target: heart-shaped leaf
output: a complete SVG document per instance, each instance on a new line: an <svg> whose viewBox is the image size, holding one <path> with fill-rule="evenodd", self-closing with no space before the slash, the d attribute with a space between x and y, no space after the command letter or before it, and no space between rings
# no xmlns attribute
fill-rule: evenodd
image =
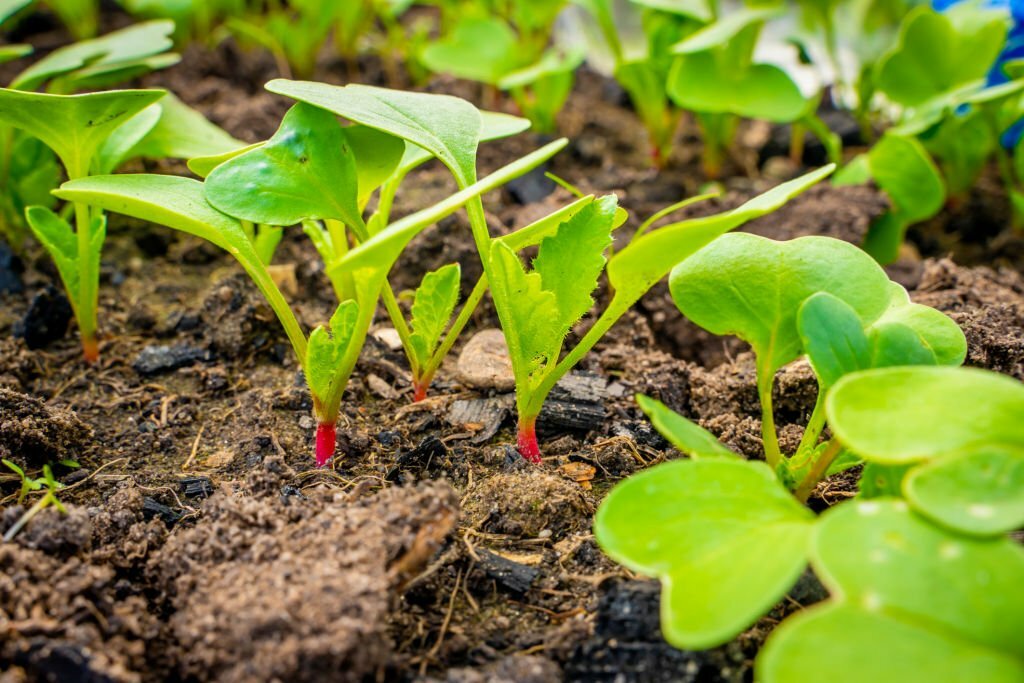
<svg viewBox="0 0 1024 683"><path fill-rule="evenodd" d="M480 137L481 115L475 106L460 98L444 95L401 91L358 84L335 86L313 82L274 79L265 85L268 90L325 109L351 121L394 135L423 148L438 158L453 172L461 188L469 185L476 180L476 152Z"/></svg>
<svg viewBox="0 0 1024 683"><path fill-rule="evenodd" d="M903 482L903 491L915 510L935 521L957 531L978 535L1004 534L1024 526L1024 449L996 448L985 448L980 450L937 459L913 468Z"/></svg>
<svg viewBox="0 0 1024 683"><path fill-rule="evenodd" d="M944 681L990 681L998 683L1024 680L1024 593L1018 589L1024 572L1024 549L1008 539L980 540L947 533L910 512L905 503L894 501L871 501L838 505L823 516L814 533L811 549L811 565L833 596L829 601L786 620L769 638L757 661L758 679L770 683L781 683L804 679L808 671L829 671L829 681L894 683Z"/></svg>
<svg viewBox="0 0 1024 683"><path fill-rule="evenodd" d="M958 25L949 17L922 6L907 16L902 25L898 45L877 64L877 83L879 90L896 102L905 106L914 107L953 93L959 88L974 81L982 81L1002 48L1007 32L1006 23L998 13L990 13L987 21L964 21ZM971 59L964 59L963 55L971 55Z"/></svg>
<svg viewBox="0 0 1024 683"><path fill-rule="evenodd" d="M846 447L869 461L892 464L910 462L997 446L1020 449L1024 444L1024 384L1004 375L971 368L919 366L871 370L846 376L835 385L826 398L826 410L832 431Z"/></svg>
<svg viewBox="0 0 1024 683"><path fill-rule="evenodd" d="M677 306L694 323L717 335L733 334L750 343L762 368L771 374L801 355L802 346L797 326L797 317L801 304L814 293L827 292L848 304L862 321L874 321L884 313L889 304L890 282L885 273L872 258L854 245L827 237L806 237L780 242L746 233L733 233L721 237L674 268L670 277L670 290Z"/></svg>
<svg viewBox="0 0 1024 683"><path fill-rule="evenodd" d="M805 569L807 548L815 519L812 513L794 499L766 464L723 457L671 462L648 469L618 484L607 496L596 514L594 530L599 543L609 556L633 570L662 579L662 633L676 648L699 649L723 644L749 626L781 599Z"/></svg>
<svg viewBox="0 0 1024 683"><path fill-rule="evenodd" d="M276 133L267 143L221 164L212 171L204 183L207 198L217 209L241 219L259 223L284 226L296 224L306 219L335 219L359 228L364 226L359 209L355 159L342 128L330 112L299 102L288 111Z"/></svg>
<svg viewBox="0 0 1024 683"><path fill-rule="evenodd" d="M0 88L0 122L22 130L41 140L59 156L71 178L86 176L94 158L103 142L116 128L166 94L164 90L128 90L103 92L80 95L51 95Z"/></svg>

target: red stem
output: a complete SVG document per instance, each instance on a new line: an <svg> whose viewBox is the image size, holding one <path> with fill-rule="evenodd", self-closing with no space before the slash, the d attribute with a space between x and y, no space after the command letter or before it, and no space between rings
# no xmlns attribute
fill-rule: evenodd
<svg viewBox="0 0 1024 683"><path fill-rule="evenodd" d="M87 363L92 364L96 363L99 358L99 354L98 341L93 337L82 339L83 356Z"/></svg>
<svg viewBox="0 0 1024 683"><path fill-rule="evenodd" d="M420 402L426 398L429 385L430 383L414 381L413 384L414 391L413 402Z"/></svg>
<svg viewBox="0 0 1024 683"><path fill-rule="evenodd" d="M324 467L335 452L336 442L336 425L333 423L320 423L317 425L316 438L316 448L315 452L317 467Z"/></svg>
<svg viewBox="0 0 1024 683"><path fill-rule="evenodd" d="M536 434L535 423L535 418L528 420L520 419L518 428L517 443L517 448L520 454L528 461L535 464L541 464L541 459L540 452Z"/></svg>

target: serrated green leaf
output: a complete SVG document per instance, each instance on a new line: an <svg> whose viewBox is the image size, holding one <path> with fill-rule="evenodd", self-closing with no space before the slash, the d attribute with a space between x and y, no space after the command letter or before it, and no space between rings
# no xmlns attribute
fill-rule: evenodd
<svg viewBox="0 0 1024 683"><path fill-rule="evenodd" d="M647 233L614 255L607 267L609 281L618 296L631 303L637 300L675 266L721 235L749 221L776 210L792 198L832 173L836 166L829 165L777 186L730 211L721 214L678 222Z"/></svg>
<svg viewBox="0 0 1024 683"><path fill-rule="evenodd" d="M782 683L800 679L809 671L829 670L830 680L844 682L918 683L961 680L1007 682L1024 680L1024 594L1019 589L1020 576L1024 575L1024 550L1008 539L981 540L948 533L911 513L904 502L884 500L842 504L826 512L815 530L810 552L813 569L834 596L827 602L788 619L771 634L756 664L759 680Z"/></svg>
<svg viewBox="0 0 1024 683"><path fill-rule="evenodd" d="M359 314L359 306L353 299L341 302L329 322L329 329L319 326L313 330L309 339L306 362L304 367L307 383L316 400L321 401L329 395L332 385L336 380L340 369L342 359L351 343Z"/></svg>
<svg viewBox="0 0 1024 683"><path fill-rule="evenodd" d="M476 180L476 154L482 124L480 112L469 102L452 96L394 90L357 84L334 86L321 83L275 79L266 84L267 90L323 108L347 119L399 137L426 150L439 159L453 172L461 188L469 185Z"/></svg>
<svg viewBox="0 0 1024 683"><path fill-rule="evenodd" d="M41 140L58 155L71 177L79 177L88 173L89 167L103 142L117 127L164 95L164 90L135 90L113 91L69 96L32 93L0 88L0 122L22 130Z"/></svg>
<svg viewBox="0 0 1024 683"><path fill-rule="evenodd" d="M1004 534L1024 526L1024 448L985 448L980 450L937 459L913 468L903 482L903 492L915 511L955 531L975 535L995 535Z"/></svg>
<svg viewBox="0 0 1024 683"><path fill-rule="evenodd" d="M356 162L344 132L331 112L299 102L292 107L282 120L277 132L266 144L220 164L209 175L204 184L207 198L213 206L230 215L257 223L284 226L296 224L306 219L335 219L360 228L364 225L358 205Z"/></svg>
<svg viewBox="0 0 1024 683"><path fill-rule="evenodd" d="M561 329L557 298L553 292L545 290L541 275L535 272L527 273L517 255L505 243L494 241L490 256L492 276L491 287L495 301L507 303L498 309L518 386L531 387L537 382L537 372L557 362L564 336Z"/></svg>
<svg viewBox="0 0 1024 683"><path fill-rule="evenodd" d="M826 398L826 409L830 428L843 444L867 460L892 464L911 462L993 446L1021 448L1024 440L1024 383L996 373L970 368L916 366L871 370L846 376L835 385Z"/></svg>
<svg viewBox="0 0 1024 683"><path fill-rule="evenodd" d="M415 294L411 310L412 314L410 343L416 368L426 366L451 318L458 300L461 281L461 269L458 263L452 263L426 274Z"/></svg>
<svg viewBox="0 0 1024 683"><path fill-rule="evenodd" d="M538 255L533 262L534 272L540 275L543 289L554 293L558 315L557 324L563 338L570 328L593 306L592 293L606 264L605 251L612 243L611 233L617 207L617 198L613 195L607 195L590 203L561 225L554 235L546 237L541 241Z"/></svg>
<svg viewBox="0 0 1024 683"><path fill-rule="evenodd" d="M703 649L727 642L769 610L790 589L806 566L806 554L815 516L795 500L764 463L728 458L712 458L688 461L676 461L656 466L619 483L605 498L595 516L594 531L600 545L610 557L637 572L658 577L662 582L662 633L673 646L688 649Z"/></svg>
<svg viewBox="0 0 1024 683"><path fill-rule="evenodd" d="M712 434L692 421L675 412L659 401L642 395L637 395L636 400L639 406L651 421L656 430L676 448L682 452L693 457L713 457L717 456L738 457L738 455L726 447Z"/></svg>
<svg viewBox="0 0 1024 683"><path fill-rule="evenodd" d="M12 81L10 88L20 90L34 90L47 81L57 77L73 74L76 70L86 69L82 78L94 78L108 70L124 68L132 63L157 55L171 48L173 44L170 38L174 28L174 23L165 19L137 24L94 39L82 41L54 51L25 70Z"/></svg>

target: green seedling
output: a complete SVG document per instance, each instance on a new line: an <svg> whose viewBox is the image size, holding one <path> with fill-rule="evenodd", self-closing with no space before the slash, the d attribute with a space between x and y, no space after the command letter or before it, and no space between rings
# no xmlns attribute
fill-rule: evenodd
<svg viewBox="0 0 1024 683"><path fill-rule="evenodd" d="M926 220L940 211L946 199L946 187L942 177L926 150L916 138L888 133L866 153L858 156L836 174L835 185L861 184L872 180L889 196L891 208L874 220L865 239L864 249L882 263L890 263L896 259L907 228L912 224Z"/></svg>
<svg viewBox="0 0 1024 683"><path fill-rule="evenodd" d="M469 16L459 21L444 40L428 45L419 58L427 68L436 73L448 73L464 79L474 80L509 92L521 110L539 132L552 132L556 126L556 115L564 105L573 86L575 69L582 63L584 55L581 51L566 52L553 48L537 56L524 49L520 38L506 22L494 16L481 17Z"/></svg>
<svg viewBox="0 0 1024 683"><path fill-rule="evenodd" d="M650 157L654 166L660 168L667 164L682 114L669 97L667 89L670 70L679 58L671 54L671 46L713 19L714 14L705 2L660 2L656 0L633 0L632 6L619 7L618 10L630 9L639 14L645 37L644 51L636 55L626 49L619 27L621 22L614 3L609 0L574 0L594 18L606 50L611 58L614 77L628 94L633 106L647 131L650 147Z"/></svg>
<svg viewBox="0 0 1024 683"><path fill-rule="evenodd" d="M13 90L33 90L44 88L53 93L69 94L77 91L104 87L145 74L149 71L170 66L178 61L178 55L166 52L171 46L169 35L174 27L170 22L160 21L141 24L55 50L15 76L10 85ZM29 134L0 123L0 232L15 251L20 251L29 231L25 219L25 208L36 205L52 209L56 205L50 193L60 182L60 167L56 156L43 142ZM31 46L10 46L18 56L31 52ZM17 2L5 10L14 11L26 4ZM0 22L5 18L0 11Z"/></svg>
<svg viewBox="0 0 1024 683"><path fill-rule="evenodd" d="M836 519L853 519L865 546L846 555L852 581L885 575L893 583L911 585L946 560L937 555L902 553L919 539L961 538L911 516L905 504L883 500L846 504L818 519L803 505L821 479L873 457L873 449L856 439L867 439L912 459L928 458L912 435L936 431L935 442L957 447L942 433L945 415L931 408L944 399L952 407L963 395L926 386L910 378L972 375L955 367L966 355L966 341L956 324L934 309L911 303L903 289L890 281L875 261L852 245L825 237L807 237L781 243L746 234L725 235L678 265L669 280L674 300L689 318L711 332L736 334L751 344L757 358L758 390L762 400L766 462L742 460L707 431L654 400L638 396L639 405L672 444L693 458L657 466L618 485L603 502L595 520L595 534L611 557L633 569L663 580L662 629L670 644L686 648L710 648L729 641L773 607L795 583L809 561L840 603L853 583L831 581L822 549L851 537L836 530ZM779 454L771 410L771 379L777 369L805 354L819 382L818 400L796 453L785 459ZM1009 424L1001 396L993 415L978 423L977 416L990 408L980 402L953 420L972 429L980 444L1001 443L1008 427L991 430L992 423ZM871 414L841 415L833 400L870 377L892 377L883 391L861 391L859 406ZM807 633L802 654L847 653L848 639ZM778 671L767 648L758 663L759 680L791 680ZM960 570L975 595L986 592L972 559ZM900 664L880 678L887 681L914 680ZM879 595L879 604L857 603L880 616L890 597ZM826 421L835 437L819 443ZM850 423L850 437L836 425ZM1000 538L991 547L1013 545ZM852 621L845 625L853 632L861 625ZM1004 482L999 472L988 480ZM934 625L918 624L934 633Z"/></svg>
<svg viewBox="0 0 1024 683"><path fill-rule="evenodd" d="M816 103L805 98L791 78L781 69L773 65L754 63L753 56L758 37L765 22L778 14L778 10L758 8L733 12L682 40L671 48L671 53L682 57L674 62L668 78L668 96L683 110L694 112L701 129L704 143L703 164L706 175L711 178L718 177L727 154L733 143L739 119L748 118L779 122L809 121L814 119L813 110ZM813 125L811 131L823 131L824 125Z"/></svg>
<svg viewBox="0 0 1024 683"><path fill-rule="evenodd" d="M99 27L100 0L45 0L44 4L51 9L76 40L82 40L92 38L96 35Z"/></svg>
<svg viewBox="0 0 1024 683"><path fill-rule="evenodd" d="M0 89L0 123L20 130L44 144L60 159L69 180L110 173L128 158L143 156L162 158L200 151L207 153L237 146L238 142L175 99L160 100L166 93L161 90L130 90L101 92L82 95L53 95ZM30 229L54 260L78 322L85 359L90 362L98 360L97 308L100 255L106 232L105 216L83 204L73 204L75 228L47 204L28 206L25 212Z"/></svg>
<svg viewBox="0 0 1024 683"><path fill-rule="evenodd" d="M758 392L762 408L762 434L766 460L773 469L785 464L779 449L772 406L772 388L777 370L807 353L825 390L842 373L898 362L961 363L966 353L966 343L958 327L942 313L909 302L906 291L892 282L872 258L854 246L832 238L806 237L782 243L749 234L734 234L723 237L673 269L669 288L678 307L691 321L715 334L733 334L750 343L756 356ZM801 465L815 448L824 419L823 389L795 460ZM845 349L858 349L852 356L828 357Z"/></svg>
<svg viewBox="0 0 1024 683"><path fill-rule="evenodd" d="M56 481L49 465L43 465L43 477L39 479L30 478L21 468L14 463L5 459L1 462L19 476L21 483L21 488L16 503L21 504L30 492L46 489L44 495L23 514L4 534L2 541L9 542L40 512L48 507L55 507L61 514L66 514L67 510L59 500L56 493L65 486ZM76 468L80 465L74 460L63 460L59 463L67 467Z"/></svg>
<svg viewBox="0 0 1024 683"><path fill-rule="evenodd" d="M335 266L353 244L362 243L389 223L391 208L404 179L411 170L432 157L429 153L384 130L358 123L342 129L332 113L301 102L288 113L272 139L234 155L192 160L190 167L200 175L207 175L206 195L217 208L243 220L243 225L257 224L254 242L258 251L269 234L273 245L279 237L280 227L301 222L324 262L339 302L355 297L355 275L340 272ZM487 289L478 284L444 337L438 338L448 324L453 308L444 319L425 319L425 297L432 297L438 280L429 277L420 288L419 306L414 306L414 327L412 331L389 284L383 290L383 301L403 344L413 372L414 399L423 398L436 371ZM410 112L417 108L453 106L460 113L472 105L452 98L415 94L410 99L394 91L352 86L356 94L372 95L383 103L396 99L396 106ZM478 112L472 109L478 120L474 129L467 129L462 135L474 134L486 142L525 130L528 121L490 112ZM446 277L445 298L457 296L459 278ZM364 220L363 214L373 193L379 197L374 212ZM311 187L320 188L311 196L305 189Z"/></svg>
<svg viewBox="0 0 1024 683"><path fill-rule="evenodd" d="M458 98L402 92L364 86L335 87L312 83L273 81L267 87L306 102L292 109L282 135L233 159L240 164L215 166L204 184L190 179L149 175L127 175L93 178L65 183L57 196L126 214L200 236L232 254L252 278L282 323L311 389L317 426L317 465L325 464L335 449L335 428L343 393L373 319L378 297L387 289L387 274L412 236L487 192L543 163L565 145L565 140L553 142L477 182L475 175L475 154L484 119L475 107ZM250 220L286 226L304 220L336 221L338 240L333 246L351 256L346 230L387 255L346 271L342 257L328 267L337 291L345 295L328 326L317 327L307 340L297 319L271 278L239 219L215 209L213 202ZM325 109L381 134L406 136L422 149L406 153L419 160L434 154L460 172L461 190L431 207L385 225L372 218L364 222L359 209L363 178L380 177L379 163L370 156L359 166L357 144ZM298 128L329 130L329 144L317 135L297 133L290 125L302 123ZM238 189L246 199L237 201L227 187Z"/></svg>
<svg viewBox="0 0 1024 683"><path fill-rule="evenodd" d="M358 1L337 3L330 0L291 0L285 5L279 5L267 12L249 16L245 18L230 16L225 23L226 28L240 40L261 46L274 56L279 72L286 77L296 76L304 79L313 75L317 58L341 13L346 13L363 4Z"/></svg>

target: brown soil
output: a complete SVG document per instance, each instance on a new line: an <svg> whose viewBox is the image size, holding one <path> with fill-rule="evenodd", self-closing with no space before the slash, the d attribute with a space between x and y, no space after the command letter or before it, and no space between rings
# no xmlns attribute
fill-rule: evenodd
<svg viewBox="0 0 1024 683"><path fill-rule="evenodd" d="M751 355L740 341L710 337L680 318L663 285L653 289L580 366L600 379L597 416L585 430L542 419L540 434L546 458L540 469L525 465L513 450L508 396L474 392L456 381L453 352L424 403L409 405L408 367L401 352L371 340L345 396L335 469L312 470L312 406L290 350L269 309L232 260L198 241L112 216L101 285L102 361L91 369L81 364L74 332L37 351L9 334L36 294L55 280L53 265L38 251L26 258L25 292L0 296L0 454L35 470L45 461L74 457L83 468L58 470L69 515L44 510L10 543L0 545L1 681L321 680L544 681L747 681L759 643L782 616L822 595L811 577L784 604L729 645L709 652L677 652L659 638L656 584L632 576L602 555L590 531L593 513L608 488L630 473L677 455L650 427L631 399L635 392L650 394L701 423L738 451L756 458L760 449L760 424ZM966 329L970 363L1024 378L1024 292L1018 234L947 240L959 213L950 213L911 232L914 245L891 271L919 301L946 311ZM562 117L571 147L552 161L551 170L587 191L616 192L632 214L621 240L652 212L700 189L693 132L684 124L673 166L660 173L648 168L642 130L609 83L585 71ZM258 86L276 74L272 60L242 53L228 41L212 52L190 47L179 67L143 79L146 85L166 85L244 141L268 138L289 104ZM778 239L822 233L857 242L886 203L875 189L819 187L745 229ZM396 290L415 286L424 271L458 259L467 292L479 273L464 217L457 215L422 233L393 277ZM286 235L276 262L295 266L294 306L306 327L327 319L335 302L312 246L296 231ZM774 393L783 449L797 442L817 391L805 363L780 372ZM485 202L495 234L531 222L570 198L561 188L532 202L496 191ZM412 176L395 204L399 215L440 199L454 187L446 172L429 164ZM727 209L775 182L765 174L726 179L724 196L688 212ZM493 424L467 426L447 419L457 399L493 400ZM482 173L539 144L537 135L483 147ZM16 475L0 474L3 532L21 516ZM341 83L345 67L326 59L318 79ZM430 87L476 97L477 89L441 79ZM485 304L468 331L495 326L493 311ZM818 491L818 506L847 494L839 483ZM733 159L733 170L750 168L757 149ZM371 82L384 82L381 70L370 63Z"/></svg>

